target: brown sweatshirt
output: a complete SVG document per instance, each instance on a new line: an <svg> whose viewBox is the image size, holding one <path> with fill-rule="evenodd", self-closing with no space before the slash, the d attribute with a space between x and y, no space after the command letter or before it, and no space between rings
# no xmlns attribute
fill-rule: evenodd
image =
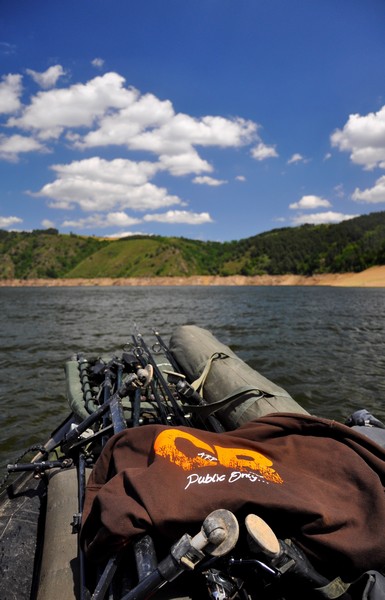
<svg viewBox="0 0 385 600"><path fill-rule="evenodd" d="M237 515L242 526L245 514L252 512L264 518L280 538L292 537L317 566L330 576L339 575L349 581L368 569L385 569L385 450L357 432L336 422L299 414L272 414L250 422L234 431L219 434L190 428L150 425L126 430L114 436L107 444L94 468L87 485L81 537L88 556L92 561L104 558L129 543L133 537L144 532L165 536L172 542L186 532L196 533L205 517L216 508L227 508Z"/></svg>

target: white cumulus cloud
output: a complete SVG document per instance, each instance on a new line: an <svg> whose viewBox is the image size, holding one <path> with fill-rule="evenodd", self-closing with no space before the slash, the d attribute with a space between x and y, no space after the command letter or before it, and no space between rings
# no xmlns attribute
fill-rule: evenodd
<svg viewBox="0 0 385 600"><path fill-rule="evenodd" d="M193 179L193 183L211 186L220 186L227 183L227 181L225 180L221 180L207 176L198 176Z"/></svg>
<svg viewBox="0 0 385 600"><path fill-rule="evenodd" d="M54 87L61 76L65 75L65 71L61 65L56 65L49 67L45 72L38 72L31 69L27 69L26 71L37 84L44 89L48 89Z"/></svg>
<svg viewBox="0 0 385 600"><path fill-rule="evenodd" d="M41 222L41 224L44 228L48 229L50 228L54 228L56 227L55 223L51 220L47 219L43 219Z"/></svg>
<svg viewBox="0 0 385 600"><path fill-rule="evenodd" d="M93 59L91 62L92 65L97 68L101 68L103 67L105 62L104 59L100 58L96 57L98 58Z"/></svg>
<svg viewBox="0 0 385 600"><path fill-rule="evenodd" d="M107 160L98 156L50 166L55 176L38 190L28 194L46 199L49 208L82 211L87 215L74 214L74 219L66 218L65 226L88 228L106 226L129 229L140 221L129 212L146 214L144 220L171 223L199 224L213 222L208 212L196 213L189 210L167 210L171 207L186 207L188 203L153 181L158 174L164 178L192 175L193 184L219 186L228 183L224 178L213 176L215 166L202 154L209 149L238 149L248 145L254 158L259 161L278 156L275 146L264 144L258 133L259 125L253 121L234 116L207 115L195 116L176 111L171 101L148 93L142 94L116 72L107 72L82 83L69 84L63 79L60 88L54 87L67 71L60 65L54 65L42 72L28 69L27 74L42 88L25 102L21 104L22 80L20 75L7 75L0 81L0 110L5 116L8 136L0 136L0 159L16 161L22 152L54 152L65 145L66 152L90 151L95 148L112 149L116 153L120 146L126 154L133 153L133 160L122 158ZM98 69L104 66L104 60L96 56L91 64ZM149 154L149 160L143 160L143 153Z"/></svg>
<svg viewBox="0 0 385 600"><path fill-rule="evenodd" d="M210 146L223 148L232 147L237 148L250 142L256 130L256 125L252 122L237 118L232 120L216 116L205 116L199 119L182 113L175 114L171 101L160 100L150 93L141 97L137 96L130 105L121 110L101 118L97 128L76 140L75 145L82 148L102 147L112 145L121 145L132 151L144 151L157 155L163 167L175 176L212 171L212 166L197 153L196 146L206 147Z"/></svg>
<svg viewBox="0 0 385 600"><path fill-rule="evenodd" d="M45 149L43 145L38 141L32 138L16 134L8 137L0 134L0 158L13 162L18 161L19 154L36 151L44 151Z"/></svg>
<svg viewBox="0 0 385 600"><path fill-rule="evenodd" d="M22 92L22 79L21 75L15 74L9 74L2 77L2 81L0 83L0 114L10 114L16 112L21 106L20 96Z"/></svg>
<svg viewBox="0 0 385 600"><path fill-rule="evenodd" d="M322 198L315 195L305 195L297 202L290 204L289 207L291 209L314 209L320 207L330 207L331 203L327 200Z"/></svg>
<svg viewBox="0 0 385 600"><path fill-rule="evenodd" d="M181 113L171 115L158 129L145 132L130 142L130 146L138 149L155 151L159 153L170 154L181 151L185 151L190 145L228 147L239 147L250 142L256 130L255 123L240 118L228 119L217 116L205 116L200 119Z"/></svg>
<svg viewBox="0 0 385 600"><path fill-rule="evenodd" d="M351 160L356 164L363 166L365 169L370 170L378 166L385 169L385 105L377 113L373 112L363 116L356 114L350 115L348 120L342 129L337 129L331 136L331 140L332 146L336 147L341 151L349 152Z"/></svg>
<svg viewBox="0 0 385 600"><path fill-rule="evenodd" d="M275 146L267 145L260 141L251 151L252 157L259 161L261 161L270 158L274 158L279 156L276 150Z"/></svg>
<svg viewBox="0 0 385 600"><path fill-rule="evenodd" d="M111 227L124 227L134 225L141 222L140 220L129 216L124 212L114 212L106 214L96 214L85 218L70 220L65 220L61 225L66 228L70 227L78 229L102 228Z"/></svg>
<svg viewBox="0 0 385 600"><path fill-rule="evenodd" d="M163 170L167 171L174 176L181 176L193 173L210 172L214 169L207 161L201 158L194 148L190 148L188 151L170 155L164 154L159 156L159 167Z"/></svg>
<svg viewBox="0 0 385 600"><path fill-rule="evenodd" d="M352 195L352 198L354 201L367 203L369 204L373 204L385 202L385 176L382 176L377 180L372 188L368 188L364 190L361 190L357 187Z"/></svg>
<svg viewBox="0 0 385 600"><path fill-rule="evenodd" d="M212 218L210 217L209 213L205 212L200 213L196 213L188 211L170 210L162 214L153 214L144 216L143 221L148 222L177 223L182 223L186 224L195 225L212 222Z"/></svg>
<svg viewBox="0 0 385 600"><path fill-rule="evenodd" d="M122 231L124 232L119 232L111 234L105 235L102 237L109 239L119 239L127 237L138 236L144 236L151 237L153 234L145 232L137 231Z"/></svg>
<svg viewBox="0 0 385 600"><path fill-rule="evenodd" d="M164 124L169 122L174 116L172 104L169 100L160 100L150 93L140 96L140 92L130 87L130 94L126 96L126 101L119 111L106 113L99 121L96 128L78 140L77 146L83 148L90 148L99 146L120 145L134 148L136 137L146 131L156 130ZM149 140L139 138L135 143L139 146L143 145L143 149L151 151L159 152L160 143L148 136Z"/></svg>
<svg viewBox="0 0 385 600"><path fill-rule="evenodd" d="M6 89L8 93L13 89L13 103L4 101L4 110L12 112L17 108L21 108L20 114L9 117L7 125L31 133L40 140L57 140L63 135L68 143L76 149L104 148L114 146L121 146L132 152L148 152L156 156L162 168L175 176L191 174L211 173L213 166L197 152L199 147L238 148L259 139L256 123L238 117L230 118L214 115L195 117L182 113L176 113L170 100L158 98L149 92L143 95L134 87L127 87L125 79L115 72L108 72L85 83L78 83L61 89L48 89L39 92L31 98L29 104L20 107L18 99L20 80L7 81ZM28 70L29 74L41 85L47 87L54 84L65 71L59 64L43 73ZM277 155L275 149L260 143L253 153L258 160ZM94 64L100 64L96 58Z"/></svg>
<svg viewBox="0 0 385 600"><path fill-rule="evenodd" d="M157 171L160 167L155 163L144 161L137 162L126 159L116 159L109 161L96 156L67 164L52 165L51 169L57 173L60 178L67 178L71 179L75 178L94 179L112 183L119 182L128 185L140 185L146 183Z"/></svg>
<svg viewBox="0 0 385 600"><path fill-rule="evenodd" d="M295 164L301 162L306 162L306 159L299 153L294 153L291 157L287 162L287 164Z"/></svg>
<svg viewBox="0 0 385 600"><path fill-rule="evenodd" d="M6 228L10 227L15 224L20 223L23 221L21 218L15 216L11 216L5 217L0 216L0 228Z"/></svg>
<svg viewBox="0 0 385 600"><path fill-rule="evenodd" d="M97 117L101 117L107 110L114 108L122 108L132 101L136 94L133 90L124 88L124 78L115 73L108 73L102 76L97 77L84 84L76 84L64 89L56 89L40 92L32 98L31 103L26 106L18 118L14 117L9 119L8 126L17 127L25 130L34 131L43 139L58 138L62 132L64 128L91 127Z"/></svg>
<svg viewBox="0 0 385 600"><path fill-rule="evenodd" d="M292 219L293 225L312 224L317 225L322 224L337 223L342 221L349 220L358 216L357 214L353 215L349 215L337 212L327 211L328 212L315 213L303 215L298 215Z"/></svg>
<svg viewBox="0 0 385 600"><path fill-rule="evenodd" d="M125 159L117 159L109 161L96 157L80 161L76 161L67 165L55 165L51 168L58 174L56 180L43 186L36 196L52 199L51 208L68 209L78 207L87 212L129 209L136 211L152 210L183 203L177 196L169 195L166 190L148 182L148 178L155 172L158 167L155 163L143 162L136 163Z"/></svg>

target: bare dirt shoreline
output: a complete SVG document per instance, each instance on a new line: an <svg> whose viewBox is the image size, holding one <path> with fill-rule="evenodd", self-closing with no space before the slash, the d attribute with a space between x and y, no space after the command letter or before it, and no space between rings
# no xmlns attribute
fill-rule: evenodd
<svg viewBox="0 0 385 600"><path fill-rule="evenodd" d="M202 285L209 286L242 286L246 285L257 286L327 286L350 287L385 287L385 265L371 268L359 273L326 274L310 276L287 275L273 276L266 275L249 277L239 276L220 277L216 276L173 277L113 278L71 279L10 279L0 280L0 287L53 287L94 286L194 286Z"/></svg>

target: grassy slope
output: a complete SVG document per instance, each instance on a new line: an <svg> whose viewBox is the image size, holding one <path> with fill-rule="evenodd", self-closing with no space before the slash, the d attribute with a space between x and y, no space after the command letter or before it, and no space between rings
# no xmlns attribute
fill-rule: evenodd
<svg viewBox="0 0 385 600"><path fill-rule="evenodd" d="M149 238L131 238L112 242L84 260L66 274L67 277L134 277L157 276L187 276L202 273L210 274L210 264L217 261L208 259L206 250L207 244L178 238L163 238L159 237Z"/></svg>
<svg viewBox="0 0 385 600"><path fill-rule="evenodd" d="M0 278L62 277L80 261L86 256L93 253L105 244L105 242L92 238L68 235L54 235L46 233L17 233L0 232Z"/></svg>

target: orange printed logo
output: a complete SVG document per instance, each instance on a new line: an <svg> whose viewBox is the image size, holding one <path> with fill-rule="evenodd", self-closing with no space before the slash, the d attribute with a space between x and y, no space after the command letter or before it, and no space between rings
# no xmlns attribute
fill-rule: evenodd
<svg viewBox="0 0 385 600"><path fill-rule="evenodd" d="M157 455L168 459L183 470L190 471L195 468L221 466L242 472L258 471L268 482L283 483L282 477L272 468L272 461L257 451L251 449L217 446L219 445L210 445L187 432L175 429L164 429L157 437L154 444L154 450Z"/></svg>

